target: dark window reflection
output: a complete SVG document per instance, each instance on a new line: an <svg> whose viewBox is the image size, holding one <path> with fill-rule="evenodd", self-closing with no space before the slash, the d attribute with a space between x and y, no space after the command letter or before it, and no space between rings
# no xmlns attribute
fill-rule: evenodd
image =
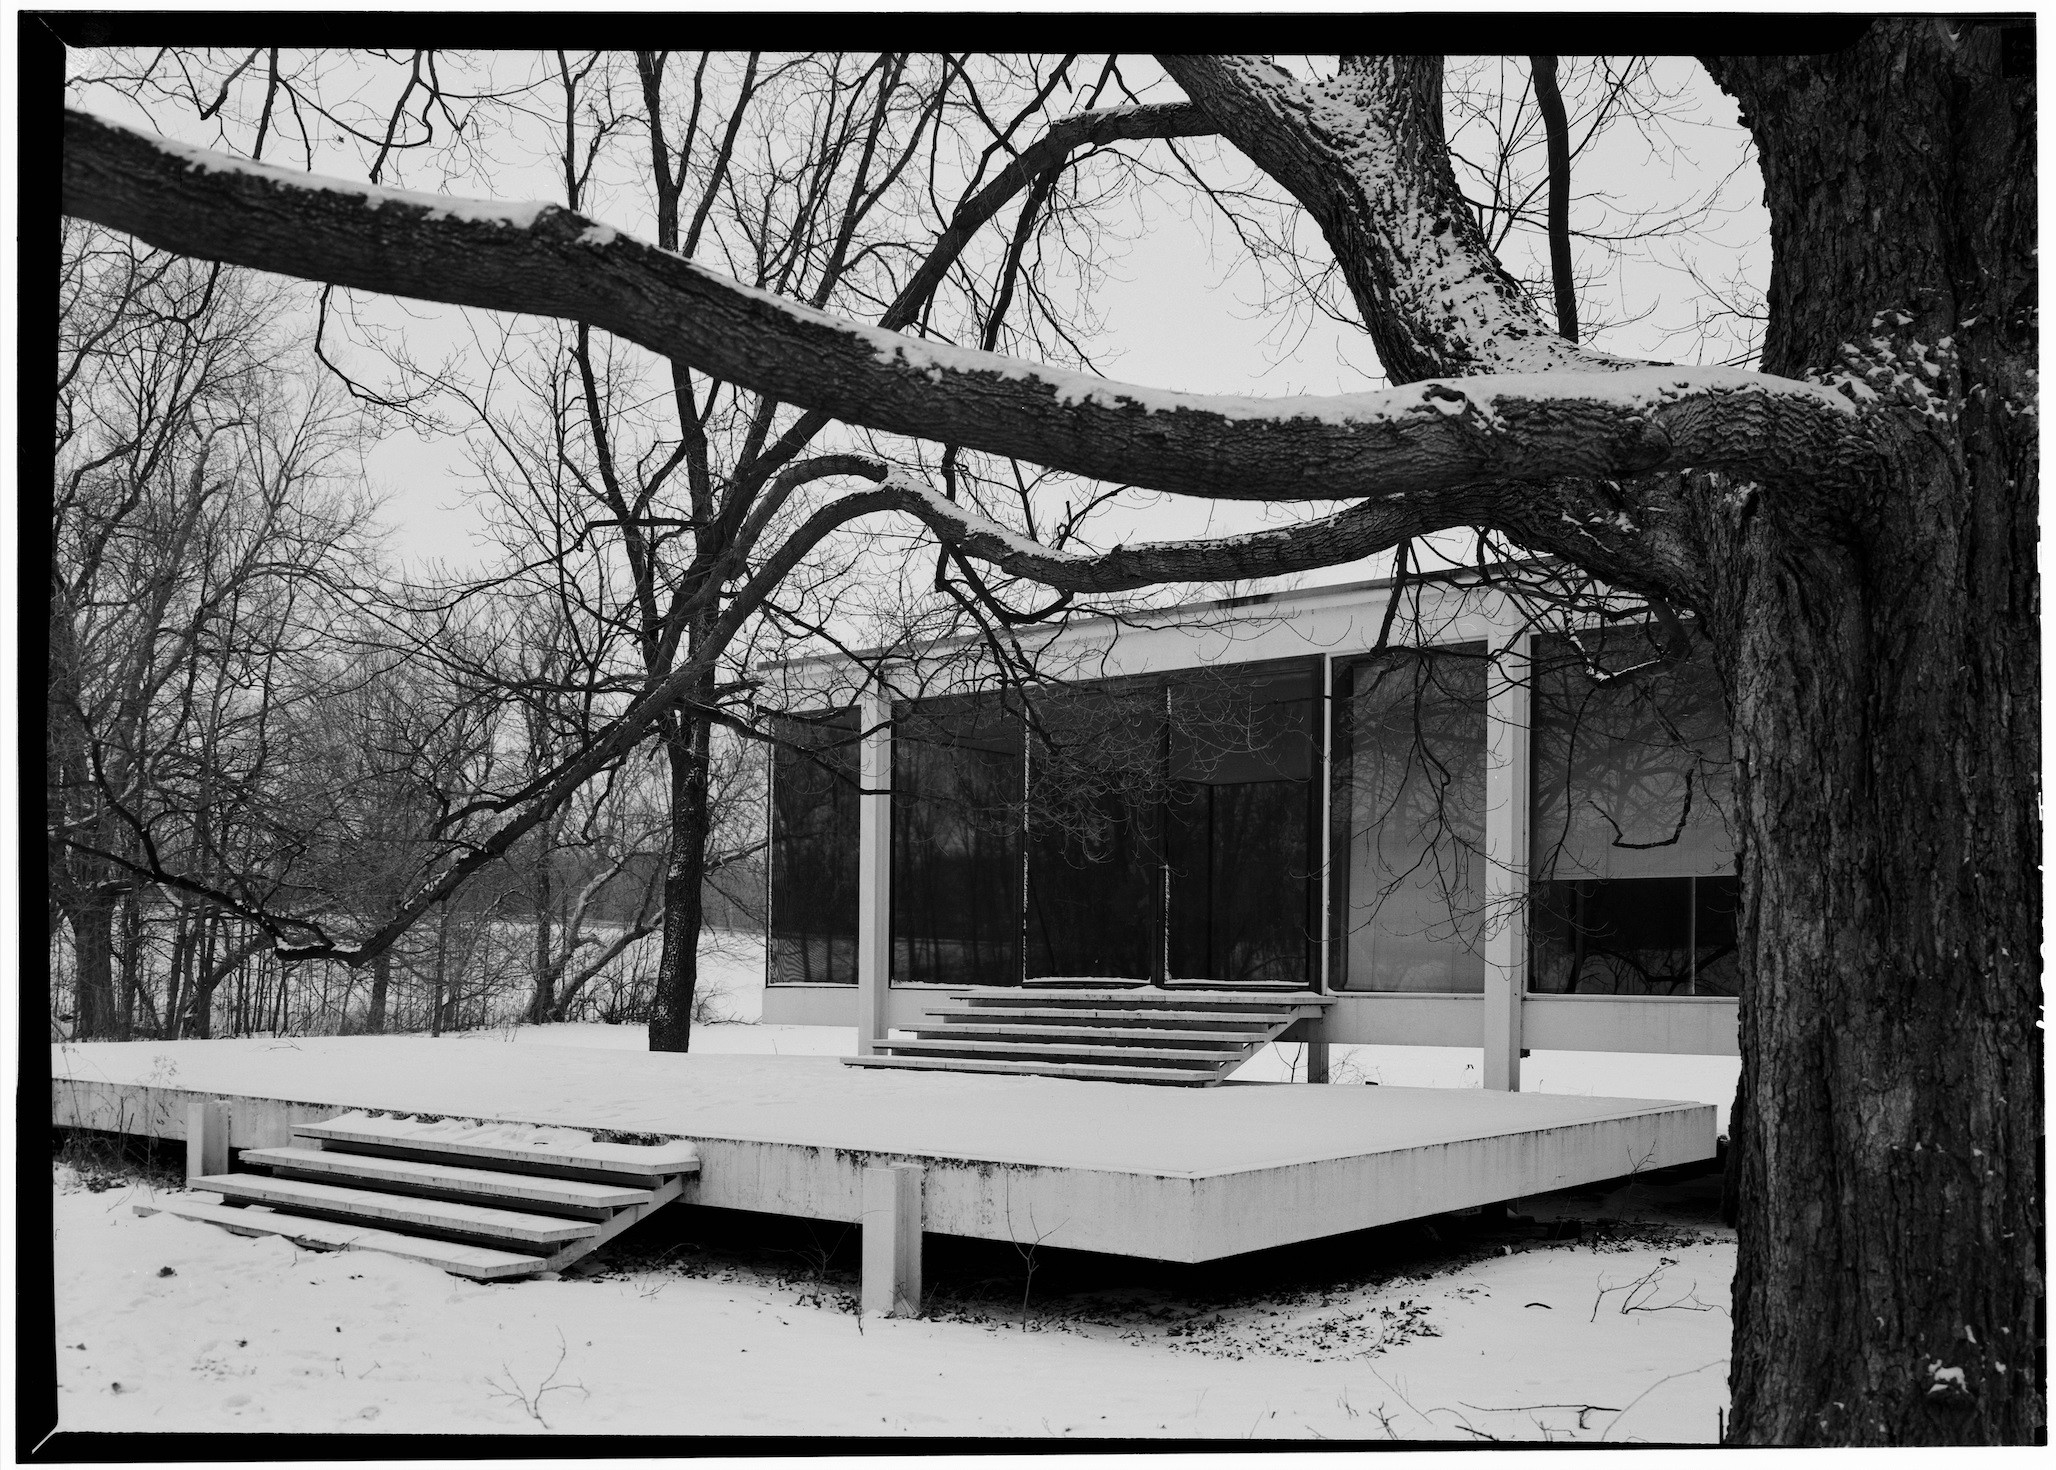
<svg viewBox="0 0 2056 1470"><path fill-rule="evenodd" d="M1475 992L1483 990L1483 844L1486 662L1482 645L1441 650L1394 650L1336 668L1331 830L1337 868L1332 882L1339 988L1376 991Z"/></svg>
<svg viewBox="0 0 2056 1470"><path fill-rule="evenodd" d="M894 709L892 963L896 984L992 985L1035 979L1313 983L1316 902L1317 679L1308 661L1045 688L1023 710L990 698L913 701ZM833 730L790 723L786 738L807 743L807 753L781 751L774 761L772 979L853 983L858 819L855 746L824 748L855 733L854 717L839 717Z"/></svg>
<svg viewBox="0 0 2056 1470"><path fill-rule="evenodd" d="M1313 804L1315 675L1304 666L1271 673L1232 672L1191 676L1170 686L1169 789L1165 797L1169 976L1226 983L1313 983Z"/></svg>
<svg viewBox="0 0 2056 1470"><path fill-rule="evenodd" d="M1159 678L1068 686L1035 695L1040 731L1030 742L1026 972L1029 977L1312 984L1312 944L1316 679L1309 661L1286 665L1183 671Z"/></svg>
<svg viewBox="0 0 2056 1470"><path fill-rule="evenodd" d="M1020 980L1022 729L1019 720L993 701L949 700L899 706L895 713L894 741L892 899L893 979L900 983L991 985L1016 983Z"/></svg>
<svg viewBox="0 0 2056 1470"><path fill-rule="evenodd" d="M821 720L779 720L772 760L768 981L775 983L856 984L856 954L859 808L856 712L850 711Z"/></svg>
<svg viewBox="0 0 2056 1470"><path fill-rule="evenodd" d="M1740 966L1737 928L1741 897L1739 879L1733 876L1694 878L1694 947L1695 961L1694 994L1738 997L1740 986Z"/></svg>
<svg viewBox="0 0 2056 1470"><path fill-rule="evenodd" d="M1038 735L1031 740L1027 837L1027 977L1149 979L1158 972L1160 872L1158 814L1163 795L1164 710L1161 687L1148 684L1061 687L1037 692L1032 699Z"/></svg>
<svg viewBox="0 0 2056 1470"><path fill-rule="evenodd" d="M1729 819L1731 777L1725 711L1717 678L1698 639L1689 660L1664 663L1644 629L1624 628L1569 637L1539 637L1534 645L1531 989L1542 992L1636 995L1735 995L1737 988L1736 917L1739 900Z"/></svg>

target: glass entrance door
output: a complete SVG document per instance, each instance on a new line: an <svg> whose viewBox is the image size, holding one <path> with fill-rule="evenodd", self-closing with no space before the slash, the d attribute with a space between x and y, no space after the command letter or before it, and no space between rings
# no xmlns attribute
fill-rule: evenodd
<svg viewBox="0 0 2056 1470"><path fill-rule="evenodd" d="M1290 664L1190 671L1166 676L1050 686L1020 697L911 701L895 710L892 884L894 983L995 985L1045 981L1312 986L1317 965L1317 664L1300 659Z"/></svg>
<svg viewBox="0 0 2056 1470"><path fill-rule="evenodd" d="M1309 780L1278 780L1229 784L1182 783L1171 799L1166 850L1168 916L1167 973L1172 982L1203 981L1219 984L1307 985L1310 973L1305 830L1310 792Z"/></svg>
<svg viewBox="0 0 2056 1470"><path fill-rule="evenodd" d="M1029 725L1025 871L1025 977L1029 980L1099 979L1137 983L1157 978L1160 968L1163 705L1160 685L1147 681L1056 686L1032 696Z"/></svg>

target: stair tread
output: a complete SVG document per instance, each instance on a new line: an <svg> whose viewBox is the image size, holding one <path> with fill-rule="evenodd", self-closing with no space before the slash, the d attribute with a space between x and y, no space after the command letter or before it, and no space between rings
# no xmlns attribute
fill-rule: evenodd
<svg viewBox="0 0 2056 1470"><path fill-rule="evenodd" d="M1227 1047L1241 1044L1242 1036L1234 1031L1183 1030L1169 1027L1137 1027L993 1024L975 1023L917 1023L904 1028L924 1035L1020 1037L1074 1038L1081 1037L1162 1041L1208 1041Z"/></svg>
<svg viewBox="0 0 2056 1470"><path fill-rule="evenodd" d="M1003 1038L981 1039L886 1039L877 1043L880 1048L896 1052L931 1052L941 1054L967 1054L999 1051L1020 1053L1025 1056L1076 1057L1111 1060L1126 1057L1167 1059L1215 1067L1242 1061L1241 1051L1206 1051L1188 1048L1155 1048L1132 1046L1102 1046L1083 1041L1068 1044L1046 1038L1013 1040ZM1088 1030L1086 1036L1096 1034Z"/></svg>
<svg viewBox="0 0 2056 1470"><path fill-rule="evenodd" d="M1057 996L1015 996L947 997L938 1008L976 1012L1028 1009L1052 1010L1067 1014L1092 1014L1116 1016L1198 1015L1235 1019L1250 1016L1319 1014L1323 1008L1312 1004L1303 1005L1272 999L1252 1000L1239 1004L1212 1004L1173 1000L1125 1003L1114 997L1081 998L1074 1003Z"/></svg>
<svg viewBox="0 0 2056 1470"><path fill-rule="evenodd" d="M1105 1000L1162 1005L1199 1003L1246 1004L1272 1004L1288 1000L1295 1004L1328 1005L1331 999L1313 992L1290 988L1237 990L1174 987L1170 988L1084 988L1030 986L960 987L947 992L953 997L976 999L1007 998Z"/></svg>
<svg viewBox="0 0 2056 1470"><path fill-rule="evenodd" d="M260 1207L237 1208L195 1201L161 1201L153 1205L136 1204L133 1208L138 1216L162 1213L193 1221L217 1225L246 1236L274 1235L319 1248L371 1250L419 1261L474 1279L489 1280L532 1274L544 1268L545 1260L537 1255L398 1233L354 1224L283 1214Z"/></svg>
<svg viewBox="0 0 2056 1470"><path fill-rule="evenodd" d="M1234 1012L1162 1009L1131 1010L1022 1006L952 1007L931 1014L982 1020L998 1017L1026 1019L1070 1017L1134 1022L1143 1018L1182 1021L1204 1021L1216 1023L1238 1023L1258 1026L1282 1024L1299 1018L1296 1013L1275 1011L1261 1012Z"/></svg>
<svg viewBox="0 0 2056 1470"><path fill-rule="evenodd" d="M600 1228L596 1223L460 1202L440 1201L308 1181L284 1180L248 1174L203 1175L189 1182L189 1187L284 1208L317 1209L422 1229L440 1229L546 1248L594 1234Z"/></svg>
<svg viewBox="0 0 2056 1470"><path fill-rule="evenodd" d="M1184 1085L1208 1085L1220 1080L1215 1069L1125 1067L1109 1064L1077 1064L945 1058L901 1057L886 1055L842 1058L845 1065L930 1070L976 1071L1078 1078L1084 1080L1157 1082Z"/></svg>
<svg viewBox="0 0 2056 1470"><path fill-rule="evenodd" d="M647 1189L427 1162L329 1150L290 1147L243 1150L242 1163L333 1176L335 1181L364 1180L431 1187L501 1199L592 1208L621 1208L648 1203L651 1196Z"/></svg>
<svg viewBox="0 0 2056 1470"><path fill-rule="evenodd" d="M456 1159L518 1163L530 1169L564 1168L650 1182L699 1171L698 1153L692 1144L681 1140L657 1145L601 1144L580 1130L451 1120L426 1123L411 1119L374 1116L359 1112L317 1123L293 1125L294 1135L368 1147L389 1146Z"/></svg>

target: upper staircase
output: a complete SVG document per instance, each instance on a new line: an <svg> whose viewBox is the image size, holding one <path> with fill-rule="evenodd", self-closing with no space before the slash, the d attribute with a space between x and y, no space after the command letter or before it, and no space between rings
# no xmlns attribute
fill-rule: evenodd
<svg viewBox="0 0 2056 1470"><path fill-rule="evenodd" d="M176 1201L134 1206L137 1214L165 1213L219 1225L242 1235L279 1235L316 1249L372 1249L428 1263L482 1281L559 1271L677 1197L700 1164L690 1143L604 1144L577 1130L450 1120L427 1122L353 1112L319 1123L295 1125L293 1146L243 1150L238 1171L192 1178L188 1188L220 1195L221 1204Z"/></svg>
<svg viewBox="0 0 2056 1470"><path fill-rule="evenodd" d="M1025 987L977 987L949 991L906 1036L894 1035L877 1041L874 1055L843 1058L847 1065L1049 1076L1187 1086L1214 1086L1300 1020L1322 1016L1329 999L1300 988L1060 987L1045 984Z"/></svg>

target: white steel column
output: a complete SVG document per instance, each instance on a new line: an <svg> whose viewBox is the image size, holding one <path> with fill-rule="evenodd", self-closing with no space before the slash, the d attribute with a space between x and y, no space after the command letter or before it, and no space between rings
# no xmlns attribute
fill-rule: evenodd
<svg viewBox="0 0 2056 1470"><path fill-rule="evenodd" d="M1485 973L1483 1004L1483 1086L1495 1090L1520 1090L1521 1014L1526 983L1530 792L1530 667L1526 631L1494 633L1492 666L1488 669L1485 843L1486 927L1484 945Z"/></svg>
<svg viewBox="0 0 2056 1470"><path fill-rule="evenodd" d="M863 1316L916 1317L921 1315L924 1170L917 1164L867 1165L862 1173L860 1306Z"/></svg>
<svg viewBox="0 0 2056 1470"><path fill-rule="evenodd" d="M890 959L891 743L889 694L874 684L859 701L860 740L859 761L860 804L857 942L857 1055L873 1055L886 1030Z"/></svg>
<svg viewBox="0 0 2056 1470"><path fill-rule="evenodd" d="M199 1100L188 1103L186 1143L187 1147L186 1177L189 1182L196 1178L226 1174L230 1169L228 1104L220 1100Z"/></svg>
<svg viewBox="0 0 2056 1470"><path fill-rule="evenodd" d="M1333 865L1332 856L1333 751L1335 719L1333 700L1333 655L1322 654L1316 717L1320 720L1320 749L1318 834L1319 894L1316 945L1317 964L1316 991L1325 994L1331 985L1332 883ZM1321 1085L1330 1081L1330 1048L1325 1036L1325 1015L1315 1024L1319 1038L1304 1043L1306 1082Z"/></svg>

